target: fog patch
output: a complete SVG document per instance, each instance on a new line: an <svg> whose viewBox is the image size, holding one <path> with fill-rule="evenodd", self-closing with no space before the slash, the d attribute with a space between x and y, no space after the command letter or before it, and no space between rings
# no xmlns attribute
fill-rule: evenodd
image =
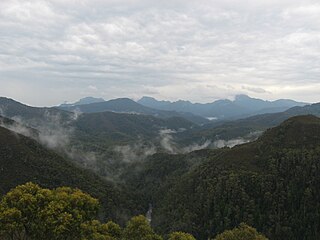
<svg viewBox="0 0 320 240"><path fill-rule="evenodd" d="M217 140L213 142L213 147L218 148L229 147L231 148L237 145L243 144L248 142L251 140L247 140L242 138L235 138L237 139L225 140Z"/></svg>
<svg viewBox="0 0 320 240"><path fill-rule="evenodd" d="M24 125L23 125L17 122L7 123L5 123L1 118L0 122L0 126L5 128L13 132L30 138L38 140L37 139L37 135L29 128Z"/></svg>
<svg viewBox="0 0 320 240"><path fill-rule="evenodd" d="M75 121L84 113L78 108L77 108L72 111L73 115L71 117L72 120Z"/></svg>
<svg viewBox="0 0 320 240"><path fill-rule="evenodd" d="M171 135L177 133L177 131L170 129L163 129L159 131L160 139L160 144L163 149L169 153L171 153L173 154L178 152L178 150L174 141L173 140L173 136Z"/></svg>
<svg viewBox="0 0 320 240"><path fill-rule="evenodd" d="M168 153L173 154L179 154L190 153L190 152L207 148L211 145L212 141L210 140L205 140L205 142L201 144L199 143L193 143L187 146L181 147L174 141L174 139L173 135L179 132L181 132L186 131L182 129L177 131L170 129L163 129L159 131L160 139L160 144L163 149Z"/></svg>
<svg viewBox="0 0 320 240"><path fill-rule="evenodd" d="M141 141L138 142L138 143L131 145L126 145L116 146L114 147L114 151L120 154L123 161L125 162L129 162L139 160L146 158L146 157L154 154L157 153L156 147L152 144L146 144Z"/></svg>
<svg viewBox="0 0 320 240"><path fill-rule="evenodd" d="M251 132L245 136L244 137L240 137L228 140L218 139L220 140L215 140L212 144L213 147L216 148L221 148L226 147L233 148L233 147L238 145L243 144L254 141L255 140L264 132L262 131L254 131L256 132Z"/></svg>
<svg viewBox="0 0 320 240"><path fill-rule="evenodd" d="M182 152L184 153L188 153L199 150L204 149L210 147L210 146L212 142L211 140L207 140L202 144L194 143L190 145L183 148L182 147Z"/></svg>

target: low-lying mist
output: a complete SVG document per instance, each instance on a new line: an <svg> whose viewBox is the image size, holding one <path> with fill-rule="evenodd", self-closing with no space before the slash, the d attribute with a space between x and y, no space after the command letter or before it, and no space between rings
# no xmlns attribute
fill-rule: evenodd
<svg viewBox="0 0 320 240"><path fill-rule="evenodd" d="M75 124L81 115L81 111L76 111L72 113L67 113L67 116L62 116L58 113L53 113L49 111L44 111L43 116L37 119L27 119L20 116L11 117L13 121L8 122L0 121L0 125L14 132L31 138L37 141L44 146L54 150L60 154L67 157L83 167L91 169L110 179L118 175L123 167L131 163L140 161L156 153L181 154L186 154L198 150L209 148L214 148L231 147L254 140L260 133L253 133L246 136L227 140L221 139L203 139L186 144L182 142L179 134L188 131L182 128L177 130L164 128L156 130L153 137L140 136L134 141L129 141L125 144L115 141L111 143L106 142L102 139L97 138L92 134L83 135L86 137L79 138L79 130ZM5 111L0 108L2 116L6 116Z"/></svg>

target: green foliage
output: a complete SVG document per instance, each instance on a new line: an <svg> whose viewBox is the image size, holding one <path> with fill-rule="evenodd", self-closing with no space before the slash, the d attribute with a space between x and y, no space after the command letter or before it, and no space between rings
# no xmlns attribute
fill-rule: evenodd
<svg viewBox="0 0 320 240"><path fill-rule="evenodd" d="M140 215L140 216L133 217L127 224L126 228L124 230L123 236L123 240L162 240L161 236L157 235L153 230L147 220L144 216Z"/></svg>
<svg viewBox="0 0 320 240"><path fill-rule="evenodd" d="M98 210L98 201L90 196L77 189L73 189L66 187L59 188L52 190L44 189L33 183L27 183L27 184L19 186L7 193L2 199L0 205L0 228L3 235L12 236L25 236L31 239L73 239L80 238L81 228L83 222L92 221L96 215Z"/></svg>
<svg viewBox="0 0 320 240"><path fill-rule="evenodd" d="M231 229L244 222L254 227L271 239L277 240L286 239L298 240L303 239L318 240L320 235L320 174L320 122L318 118L310 116L303 116L286 121L279 127L270 130L255 142L231 148L212 151L208 150L200 151L195 153L202 159L199 165L193 165L187 170L184 165L177 167L173 167L174 171L163 172L161 186L154 192L160 197L152 199L154 208L152 219L156 230L162 233L177 231L191 232L197 239L205 239L212 238L226 229ZM142 171L140 176L138 188L145 196L149 194L149 183L156 182L158 177L152 178L149 171ZM187 162L191 159L191 155L180 156L181 162ZM156 162L154 169L162 169L160 163ZM184 174L178 171L182 167L186 170ZM163 161L164 167L168 165L167 159ZM152 169L150 165L146 170Z"/></svg>
<svg viewBox="0 0 320 240"><path fill-rule="evenodd" d="M92 220L94 221L86 222L81 224L81 232L82 240L119 240L121 237L122 231L119 225L116 224L112 222L108 222L107 224L102 224L98 221L96 220Z"/></svg>
<svg viewBox="0 0 320 240"><path fill-rule="evenodd" d="M122 224L129 220L125 216L131 216L139 214L142 211L133 194L120 186L116 186L113 182L109 181L98 176L91 171L82 168L72 163L68 158L64 158L52 151L45 148L35 141L23 136L15 134L7 129L0 127L0 197L16 186L31 181L42 186L50 189L62 186L68 186L81 189L99 200L102 208L104 220L108 220L112 219Z"/></svg>
<svg viewBox="0 0 320 240"><path fill-rule="evenodd" d="M253 228L243 223L242 223L238 226L240 227L235 228L232 230L227 230L221 234L220 234L214 239L217 240L267 240L267 238L257 232L256 229Z"/></svg>
<svg viewBox="0 0 320 240"><path fill-rule="evenodd" d="M196 240L192 235L187 233L181 232L174 232L169 235L169 239L167 240Z"/></svg>

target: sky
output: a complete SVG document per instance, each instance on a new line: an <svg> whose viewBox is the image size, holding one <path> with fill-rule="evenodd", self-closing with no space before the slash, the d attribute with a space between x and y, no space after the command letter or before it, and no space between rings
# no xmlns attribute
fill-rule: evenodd
<svg viewBox="0 0 320 240"><path fill-rule="evenodd" d="M102 97L108 99L123 97L137 99L143 96L151 96L158 99L175 100L180 99L203 103L225 98L231 99L237 94L246 94L253 97L271 100L287 98L308 102L320 102L320 0L165 0L31 0L0 0L0 96L9 97L33 106L53 106L66 101L73 102L80 98L88 96Z"/></svg>

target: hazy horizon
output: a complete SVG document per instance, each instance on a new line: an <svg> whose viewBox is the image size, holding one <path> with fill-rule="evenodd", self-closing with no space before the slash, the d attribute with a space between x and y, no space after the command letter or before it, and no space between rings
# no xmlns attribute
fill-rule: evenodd
<svg viewBox="0 0 320 240"><path fill-rule="evenodd" d="M76 99L72 99L74 100L60 102L54 105L43 105L39 104L35 105L27 103L11 97L9 96L0 96L1 97L12 99L26 105L34 107L54 107L58 106L62 104L72 104L86 98L97 98L95 99L101 98L105 101L113 100L118 99L124 98L128 98L136 102L144 97L150 97L155 99L158 101L166 101L173 102L182 101L186 101L190 102L194 104L200 103L201 104L212 103L219 100L229 100L234 101L236 97L237 96L241 95L245 95L249 97L250 98L262 100L266 101L270 101L270 102L278 100L292 100L298 102L300 102L300 101L293 99L285 99L287 98L275 99L270 100L268 99L256 98L246 94L238 94L236 95L228 98L224 98L216 99L210 102L201 102L191 101L187 99L173 99L175 100L162 99L145 95L137 98L124 97L120 97L110 98L109 99L101 97L93 96L87 96ZM304 102L302 100L301 103L309 104L318 103L316 102Z"/></svg>
<svg viewBox="0 0 320 240"><path fill-rule="evenodd" d="M160 100L187 100L194 102L207 103L219 99L231 99L238 94L246 94L252 97L266 100L289 99L305 102L319 102L320 81L320 3L315 0L263 0L258 2L253 0L182 1L178 0L157 2L145 0L84 0L80 1L44 0L2 0L0 4L0 95L34 106L53 106L66 102L72 102L87 96L101 97L107 100L122 97L127 97L136 100L143 96L150 96Z"/></svg>

